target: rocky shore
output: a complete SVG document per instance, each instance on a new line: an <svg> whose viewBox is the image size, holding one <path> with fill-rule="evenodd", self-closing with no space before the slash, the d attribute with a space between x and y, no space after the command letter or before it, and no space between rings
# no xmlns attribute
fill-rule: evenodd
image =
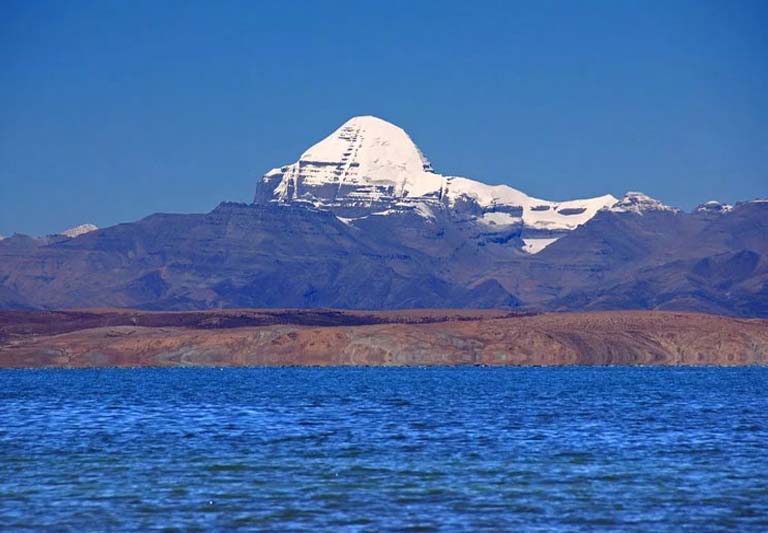
<svg viewBox="0 0 768 533"><path fill-rule="evenodd" d="M768 364L768 320L732 318L705 314L645 311L528 314L517 314L506 311L427 310L377 312L322 310L235 310L188 312L159 312L107 309L62 311L0 311L0 368L191 366L468 365L711 365L734 366Z"/></svg>

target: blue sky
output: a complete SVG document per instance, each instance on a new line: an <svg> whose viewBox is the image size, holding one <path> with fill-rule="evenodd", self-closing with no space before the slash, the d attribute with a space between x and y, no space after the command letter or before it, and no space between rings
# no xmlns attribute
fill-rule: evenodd
<svg viewBox="0 0 768 533"><path fill-rule="evenodd" d="M0 7L0 233L46 234L88 221L103 226L137 219L154 212L206 212L223 200L250 201L257 178L270 168L294 161L303 150L353 115L373 114L394 122L407 130L440 172L511 185L540 198L565 199L638 189L684 209L713 198L731 202L768 195L768 1L726 1L442 2L248 1L4 1Z"/></svg>

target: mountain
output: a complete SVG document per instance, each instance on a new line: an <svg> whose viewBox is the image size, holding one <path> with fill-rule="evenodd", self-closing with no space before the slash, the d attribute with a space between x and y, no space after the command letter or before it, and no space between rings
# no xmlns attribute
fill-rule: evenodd
<svg viewBox="0 0 768 533"><path fill-rule="evenodd" d="M224 203L207 215L155 214L139 221L93 231L75 238L50 242L17 235L0 243L0 281L12 296L6 296L5 307L20 307L12 302L21 302L30 307L75 307L116 306L164 309L185 309L225 307L329 307L354 308L419 307L505 307L518 305L515 299L493 281L474 287L459 286L433 275L433 258L401 247L381 245L342 222L328 211L292 206Z"/></svg>
<svg viewBox="0 0 768 533"><path fill-rule="evenodd" d="M355 117L300 156L298 162L271 170L258 183L253 204L224 202L207 214L154 214L136 222L42 237L16 235L0 240L0 308L130 307L177 310L247 307L381 309L426 308L511 308L529 311L558 310L655 309L700 311L741 316L768 316L768 201L743 202L732 206L709 201L688 214L641 193L559 202L536 199L505 185L492 186L466 178L440 175L402 129L374 117Z"/></svg>
<svg viewBox="0 0 768 533"><path fill-rule="evenodd" d="M743 202L724 212L695 211L691 214L667 210L646 211L641 214L611 210L601 211L595 218L517 269L516 277L524 269L529 274L523 278L535 283L529 293L521 290L512 291L531 305L541 305L549 309L566 310L649 309L694 310L744 316L768 316L768 201ZM513 285L504 282L506 271L496 276L510 290Z"/></svg>
<svg viewBox="0 0 768 533"><path fill-rule="evenodd" d="M78 236L98 229L98 227L92 224L83 224L66 230L61 232L61 236L62 235L73 238Z"/></svg>
<svg viewBox="0 0 768 533"><path fill-rule="evenodd" d="M598 210L615 204L617 199L611 195L563 202L555 202L534 198L506 185L489 185L463 177L441 175L434 171L428 159L401 128L376 117L362 116L350 119L335 131L302 154L297 162L268 171L258 184L254 200L258 204L273 203L302 204L333 211L337 216L354 222L373 216L377 217L411 213L426 219L433 219L443 216L462 222L474 222L486 232L507 232L516 227L521 234L520 249L535 253L564 234L590 219Z"/></svg>

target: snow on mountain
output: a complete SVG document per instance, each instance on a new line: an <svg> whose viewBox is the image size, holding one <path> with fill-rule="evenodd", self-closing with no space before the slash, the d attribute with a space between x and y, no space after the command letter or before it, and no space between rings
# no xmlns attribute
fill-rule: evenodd
<svg viewBox="0 0 768 533"><path fill-rule="evenodd" d="M305 201L324 208L367 208L372 209L388 207L399 200L409 203L414 198L440 197L445 178L432 171L430 164L406 133L398 127L375 117L364 116L350 119L333 133L304 152L296 163L271 170L265 175L257 188L255 202L275 201L282 202Z"/></svg>
<svg viewBox="0 0 768 533"><path fill-rule="evenodd" d="M530 254L535 254L539 252L554 242L558 240L557 238L534 238L530 239L523 239L524 245L523 250Z"/></svg>
<svg viewBox="0 0 768 533"><path fill-rule="evenodd" d="M627 192L624 197L613 205L608 208L613 212L628 212L641 215L646 212L657 211L679 212L680 210L667 205L641 192Z"/></svg>
<svg viewBox="0 0 768 533"><path fill-rule="evenodd" d="M98 227L92 224L83 224L78 226L71 228L61 232L61 235L64 235L68 237L73 238L78 236L98 229Z"/></svg>
<svg viewBox="0 0 768 533"><path fill-rule="evenodd" d="M592 198L559 202L537 199L506 185L489 185L468 178L442 175L434 172L429 161L404 130L384 120L371 116L361 116L350 119L330 135L304 152L297 162L271 170L258 183L254 202L306 203L319 208L331 210L346 221L373 215L379 216L410 212L431 220L440 210L463 219L471 219L488 227L521 226L527 230L545 232L541 237L552 238L556 234L571 230L593 217L598 210L614 205L618 200L610 195Z"/></svg>
<svg viewBox="0 0 768 533"><path fill-rule="evenodd" d="M493 186L465 178L448 177L446 191L449 206L453 206L456 202L466 198L474 199L484 212L478 221L488 224L502 225L520 223L527 227L545 230L570 230L584 223L594 216L598 210L614 205L618 201L613 195L606 195L593 198L556 202L531 197L520 191L506 185ZM509 207L518 207L520 212L509 212Z"/></svg>
<svg viewBox="0 0 768 533"><path fill-rule="evenodd" d="M694 212L699 213L715 213L719 214L726 213L732 210L733 206L729 204L724 204L718 201L711 200L697 206Z"/></svg>
<svg viewBox="0 0 768 533"><path fill-rule="evenodd" d="M409 196L413 197L426 196L441 188L443 181L439 175L433 173L430 164L403 129L376 117L364 116L350 119L335 132L306 151L288 172L291 177L303 176L305 185L333 183L340 185L358 185L371 188L371 194L376 194L375 189L383 187L390 190L391 195L398 197Z"/></svg>

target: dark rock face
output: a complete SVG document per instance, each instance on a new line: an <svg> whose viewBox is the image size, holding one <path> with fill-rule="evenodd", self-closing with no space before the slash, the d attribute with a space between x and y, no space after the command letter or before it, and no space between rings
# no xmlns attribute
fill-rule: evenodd
<svg viewBox="0 0 768 533"><path fill-rule="evenodd" d="M62 237L35 239L19 235L0 241L0 308L138 307L148 309L215 309L221 307L279 307L369 309L436 308L520 308L542 310L663 309L701 311L742 316L768 316L768 202L748 202L726 210L700 210L690 214L672 211L624 212L600 211L593 219L533 256L520 252L523 237L531 236L525 227L510 226L494 232L458 217L456 209L428 219L410 211L355 220L339 219L335 213L299 204L222 204L208 214L156 214L135 222L98 230L73 238Z"/></svg>

